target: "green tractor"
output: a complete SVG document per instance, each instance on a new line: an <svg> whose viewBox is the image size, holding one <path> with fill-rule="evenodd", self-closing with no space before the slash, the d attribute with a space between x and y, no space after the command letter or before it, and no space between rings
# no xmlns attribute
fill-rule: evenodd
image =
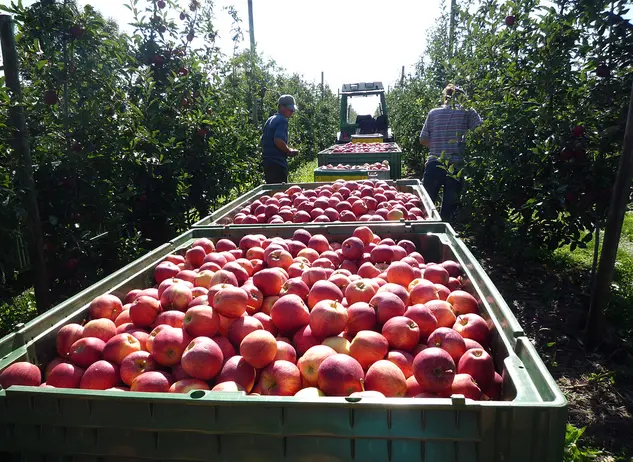
<svg viewBox="0 0 633 462"><path fill-rule="evenodd" d="M382 82L360 82L362 83L343 84L342 90L339 94L340 98L340 130L337 134L336 144L343 144L352 141L352 136L366 138L382 137L382 142L395 142L391 129L389 127L389 122L384 87ZM348 99L355 97L368 97L376 95L379 96L380 100L374 116L370 114L360 115L354 115L351 110L351 104L348 104ZM356 120L349 120L353 118Z"/></svg>

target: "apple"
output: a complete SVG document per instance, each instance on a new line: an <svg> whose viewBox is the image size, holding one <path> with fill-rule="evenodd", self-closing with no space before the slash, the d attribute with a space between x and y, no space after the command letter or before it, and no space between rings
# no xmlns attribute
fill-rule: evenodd
<svg viewBox="0 0 633 462"><path fill-rule="evenodd" d="M126 385L130 386L135 378L144 372L156 370L160 367L159 366L148 351L136 351L125 357L121 363L120 370L121 379Z"/></svg>
<svg viewBox="0 0 633 462"><path fill-rule="evenodd" d="M445 392L451 388L456 372L455 363L451 357L445 350L435 347L430 347L421 352L414 358L413 365L413 374L421 389L427 392Z"/></svg>
<svg viewBox="0 0 633 462"><path fill-rule="evenodd" d="M317 372L317 380L318 388L324 392L327 396L348 396L353 393L363 391L364 372L362 367L356 359L344 354L334 354L326 358L320 365Z"/></svg>
<svg viewBox="0 0 633 462"><path fill-rule="evenodd" d="M225 269L221 269L216 271L211 279L210 284L212 286L219 284L225 284L238 287L239 283L237 276L232 272ZM227 262L222 266L226 266Z"/></svg>
<svg viewBox="0 0 633 462"><path fill-rule="evenodd" d="M307 350L313 346L321 344L322 339L321 337L317 337L313 334L309 324L299 329L294 335L293 338L293 343L299 356L303 355Z"/></svg>
<svg viewBox="0 0 633 462"><path fill-rule="evenodd" d="M250 276L248 270L244 268L241 264L236 261L228 262L223 266L222 271L226 271L233 274L237 281L237 286L241 286L247 281ZM214 282L215 272L211 279L209 283ZM248 264L252 269L252 265L249 260Z"/></svg>
<svg viewBox="0 0 633 462"><path fill-rule="evenodd" d="M365 302L356 302L349 306L347 310L348 318L346 330L350 335L354 335L362 330L369 330L373 329L377 321L377 317L375 309Z"/></svg>
<svg viewBox="0 0 633 462"><path fill-rule="evenodd" d="M364 245L366 245L373 242L374 236L373 231L369 227L361 226L354 229L352 236L358 238L362 241Z"/></svg>
<svg viewBox="0 0 633 462"><path fill-rule="evenodd" d="M297 364L304 382L307 386L316 386L318 378L317 374L319 367L324 360L330 356L337 354L335 350L328 346L322 345L316 345L308 349L303 356L300 357Z"/></svg>
<svg viewBox="0 0 633 462"><path fill-rule="evenodd" d="M103 352L106 344L103 340L92 337L88 338L83 338L76 341L69 349L68 356L71 362L83 368L87 368L92 364L103 358Z"/></svg>
<svg viewBox="0 0 633 462"><path fill-rule="evenodd" d="M351 282L348 276L338 273L333 273L328 280L336 285L343 293L346 299L345 291Z"/></svg>
<svg viewBox="0 0 633 462"><path fill-rule="evenodd" d="M239 348L240 354L246 362L255 368L260 369L265 367L274 361L277 351L277 343L275 338L270 332L263 330L256 330L246 335L240 344Z"/></svg>
<svg viewBox="0 0 633 462"><path fill-rule="evenodd" d="M326 395L322 392L322 391L315 387L306 387L308 388L303 388L297 392L294 396L308 399L321 397Z"/></svg>
<svg viewBox="0 0 633 462"><path fill-rule="evenodd" d="M344 330L348 320L348 316L347 309L337 301L326 299L317 303L312 309L309 315L310 319L310 327L314 336L319 337L327 337L337 335Z"/></svg>
<svg viewBox="0 0 633 462"><path fill-rule="evenodd" d="M502 396L502 392L503 380L501 376L495 371L493 380L487 387L482 390L483 394L490 400L501 400Z"/></svg>
<svg viewBox="0 0 633 462"><path fill-rule="evenodd" d="M405 351L399 350L392 350L387 353L386 359L391 362L398 366L403 373L405 378L409 378L412 374L412 365L414 357L411 353Z"/></svg>
<svg viewBox="0 0 633 462"><path fill-rule="evenodd" d="M407 388L406 397L415 397L421 393L422 393L422 390L419 384L415 378L416 377L412 375L407 378L406 382Z"/></svg>
<svg viewBox="0 0 633 462"><path fill-rule="evenodd" d="M83 389L104 390L114 387L120 383L119 366L105 360L99 360L92 364L86 369L81 378L79 388Z"/></svg>
<svg viewBox="0 0 633 462"><path fill-rule="evenodd" d="M194 390L210 390L209 385L205 382L201 380L193 378L185 378L172 383L168 391L171 393L188 393Z"/></svg>
<svg viewBox="0 0 633 462"><path fill-rule="evenodd" d="M182 329L170 327L160 330L153 339L151 349L152 356L160 364L164 366L172 366L180 362L183 353L185 349L191 341L191 337Z"/></svg>
<svg viewBox="0 0 633 462"><path fill-rule="evenodd" d="M46 382L48 386L51 386L57 388L79 388L81 379L85 371L85 369L70 363L61 363L51 370Z"/></svg>
<svg viewBox="0 0 633 462"><path fill-rule="evenodd" d="M358 269L357 273L361 278L370 279L378 277L381 271L376 268L371 262L364 262Z"/></svg>
<svg viewBox="0 0 633 462"><path fill-rule="evenodd" d="M311 286L307 301L308 306L312 309L318 302L325 300L332 300L340 302L344 296L340 289L333 283L327 280L318 280Z"/></svg>
<svg viewBox="0 0 633 462"><path fill-rule="evenodd" d="M398 366L387 360L379 360L371 365L367 371L364 384L365 389L369 391L371 390L380 392L386 397L405 397L407 390L406 377Z"/></svg>
<svg viewBox="0 0 633 462"><path fill-rule="evenodd" d="M438 326L437 320L429 308L423 304L416 304L408 307L403 315L415 322L418 326L420 334L420 341L426 342L429 336Z"/></svg>
<svg viewBox="0 0 633 462"><path fill-rule="evenodd" d="M351 237L343 241L341 249L343 257L350 260L357 260L361 258L364 252L364 247L365 245L363 241L357 237Z"/></svg>
<svg viewBox="0 0 633 462"><path fill-rule="evenodd" d="M427 343L428 347L435 347L443 349L449 353L456 365L466 350L464 341L460 334L451 328L439 327L429 337Z"/></svg>
<svg viewBox="0 0 633 462"><path fill-rule="evenodd" d="M351 343L347 338L339 336L335 336L333 337L329 337L323 340L322 345L328 346L335 350L337 353L350 355L350 347Z"/></svg>
<svg viewBox="0 0 633 462"><path fill-rule="evenodd" d="M357 360L362 367L366 369L375 362L384 358L388 352L389 346L387 339L379 333L367 330L364 330L357 333L356 335L350 344L350 355Z"/></svg>
<svg viewBox="0 0 633 462"><path fill-rule="evenodd" d="M389 267L387 270L387 281L390 283L394 283L406 287L415 279L415 274L413 268L409 264L399 261L395 261L389 265Z"/></svg>
<svg viewBox="0 0 633 462"><path fill-rule="evenodd" d="M450 276L447 270L443 267L439 265L426 265L428 266L424 269L423 278L431 282L441 284L445 286L448 284L449 278Z"/></svg>
<svg viewBox="0 0 633 462"><path fill-rule="evenodd" d="M141 342L136 337L129 333L122 333L116 335L106 342L103 348L103 359L112 363L119 365L126 356L136 351L140 351L142 348Z"/></svg>
<svg viewBox="0 0 633 462"><path fill-rule="evenodd" d="M290 294L283 296L276 301L273 306L270 313L271 319L281 334L293 334L299 329L310 323L310 316L308 308L300 296Z"/></svg>
<svg viewBox="0 0 633 462"><path fill-rule="evenodd" d="M293 235L292 239L300 242L307 246L307 245L309 241L312 236L307 230L303 229L297 229L293 234Z"/></svg>
<svg viewBox="0 0 633 462"><path fill-rule="evenodd" d="M64 363L69 363L69 361L65 358L57 357L48 363L48 364L45 369L44 378L46 380L54 368L58 365Z"/></svg>
<svg viewBox="0 0 633 462"><path fill-rule="evenodd" d="M425 303L432 300L438 300L439 296L436 288L433 283L424 279L415 279L409 284L408 288L410 299L410 303L413 305Z"/></svg>
<svg viewBox="0 0 633 462"><path fill-rule="evenodd" d="M454 311L453 313L452 306L448 302L440 300L431 300L424 304L431 312L436 319L438 327L450 327L452 328L456 321L456 317Z"/></svg>
<svg viewBox="0 0 633 462"><path fill-rule="evenodd" d="M297 362L297 356L295 348L288 342L277 339L277 351L276 355L274 359L275 361L279 360L283 360L288 361L294 364L298 363Z"/></svg>
<svg viewBox="0 0 633 462"><path fill-rule="evenodd" d="M248 303L248 294L244 289L237 287L225 287L216 293L213 298L212 307L217 313L228 318L237 318L243 315L246 311Z"/></svg>
<svg viewBox="0 0 633 462"><path fill-rule="evenodd" d="M172 285L171 285L164 290L160 296L160 304L163 310L171 310L173 309L185 312L189 304L193 300L191 289L182 283L177 283Z"/></svg>
<svg viewBox="0 0 633 462"><path fill-rule="evenodd" d="M250 392L254 386L256 375L256 369L248 363L242 356L233 356L226 360L220 373L217 377L216 382L218 384L225 382L233 382L239 384L246 392Z"/></svg>
<svg viewBox="0 0 633 462"><path fill-rule="evenodd" d="M14 385L19 386L38 386L42 383L41 372L37 366L27 362L17 362L10 365L0 372L0 387L5 389Z"/></svg>
<svg viewBox="0 0 633 462"><path fill-rule="evenodd" d="M302 388L300 372L296 365L288 361L281 360L277 360L268 365L261 373L259 382L262 395L293 396Z"/></svg>
<svg viewBox="0 0 633 462"><path fill-rule="evenodd" d="M451 394L460 394L467 398L475 400L480 400L482 392L477 383L469 374L465 373L457 373L454 378L453 382L451 386Z"/></svg>
<svg viewBox="0 0 633 462"><path fill-rule="evenodd" d="M390 319L382 326L382 335L388 341L391 348L410 351L418 344L420 337L420 331L418 326L414 321L407 317L403 316L396 316Z"/></svg>
<svg viewBox="0 0 633 462"><path fill-rule="evenodd" d="M162 283L164 280L175 277L180 271L180 268L174 263L170 261L163 261L157 265L154 271L154 278L158 284Z"/></svg>
<svg viewBox="0 0 633 462"><path fill-rule="evenodd" d="M149 371L141 374L135 378L130 387L130 390L134 392L161 392L163 393L168 392L172 383L166 373L159 371Z"/></svg>
<svg viewBox="0 0 633 462"><path fill-rule="evenodd" d="M369 304L376 312L378 324L382 325L395 316L403 316L406 310L404 302L396 295L390 292L382 291L379 289L375 296L370 300Z"/></svg>
<svg viewBox="0 0 633 462"><path fill-rule="evenodd" d="M266 268L254 274L253 279L253 283L262 293L266 297L278 295L284 283L281 273L273 268Z"/></svg>
<svg viewBox="0 0 633 462"><path fill-rule="evenodd" d="M122 304L119 298L111 294L105 294L100 296L99 296L92 300L89 306L89 314L92 319L107 318L114 321L118 315L122 310Z"/></svg>
<svg viewBox="0 0 633 462"><path fill-rule="evenodd" d="M129 315L132 322L139 327L148 327L153 325L162 309L162 303L152 297L141 295L134 300L129 309ZM184 310L191 301L191 290L183 285L175 284L166 289L162 294L165 300L169 300L172 304L170 308L164 309L177 309ZM181 289L189 294L182 300L178 294ZM182 306L186 299L186 305Z"/></svg>
<svg viewBox="0 0 633 462"><path fill-rule="evenodd" d="M482 389L487 389L493 384L495 377L494 363L492 357L483 349L475 348L466 351L457 364L457 372L460 374L469 374Z"/></svg>
<svg viewBox="0 0 633 462"><path fill-rule="evenodd" d="M131 324L132 322L131 317L130 319L129 309L121 312L117 317L114 322L117 328L125 324ZM119 333L121 332L116 332Z"/></svg>
<svg viewBox="0 0 633 462"><path fill-rule="evenodd" d="M288 279L284 284L279 293L280 296L291 294L297 295L304 300L307 300L310 289L306 283L299 277Z"/></svg>
<svg viewBox="0 0 633 462"><path fill-rule="evenodd" d="M454 325L453 329L459 333L465 339L467 338L475 341L482 345L488 345L489 341L490 331L489 327L485 320L479 315L472 313L468 313L463 315L458 316Z"/></svg>
<svg viewBox="0 0 633 462"><path fill-rule="evenodd" d="M216 342L210 338L206 337L197 337L191 341L184 351L181 358L181 364L184 370L189 376L202 380L208 381L212 379L219 373L222 368L223 362L223 355L222 351Z"/></svg>
<svg viewBox="0 0 633 462"><path fill-rule="evenodd" d="M410 304L410 297L408 292L406 288L397 284L387 282L387 283L383 285L378 289L377 293L388 292L392 293L398 296L404 303L405 307Z"/></svg>
<svg viewBox="0 0 633 462"><path fill-rule="evenodd" d="M107 318L100 318L98 319L94 319L88 322L83 328L83 337L94 337L106 342L116 334L117 327L113 321Z"/></svg>
<svg viewBox="0 0 633 462"><path fill-rule="evenodd" d="M366 279L361 279L361 280L350 282L345 291L345 297L350 305L352 305L358 302L369 302L374 296L377 292L378 289Z"/></svg>
<svg viewBox="0 0 633 462"><path fill-rule="evenodd" d="M72 323L61 327L56 336L56 350L60 356L65 357L68 355L71 347L75 342L83 337L83 328L80 324Z"/></svg>
<svg viewBox="0 0 633 462"><path fill-rule="evenodd" d="M213 392L246 392L243 386L235 382L231 381L222 382L215 385L211 390Z"/></svg>
<svg viewBox="0 0 633 462"><path fill-rule="evenodd" d="M257 330L264 330L263 326L259 320L251 316L237 317L229 324L227 337L232 344L238 349L243 339L249 334Z"/></svg>
<svg viewBox="0 0 633 462"><path fill-rule="evenodd" d="M179 328L183 328L186 314L180 311L171 310L169 311L161 312L156 318L152 326L156 326L164 324L169 325L173 327Z"/></svg>
<svg viewBox="0 0 633 462"><path fill-rule="evenodd" d="M448 295L446 301L451 304L452 308L456 315L471 313L479 313L478 302L472 295L465 291L461 290L455 290Z"/></svg>
<svg viewBox="0 0 633 462"><path fill-rule="evenodd" d="M370 254L372 263L392 263L394 255L393 254L393 250L390 245L381 244L373 248Z"/></svg>

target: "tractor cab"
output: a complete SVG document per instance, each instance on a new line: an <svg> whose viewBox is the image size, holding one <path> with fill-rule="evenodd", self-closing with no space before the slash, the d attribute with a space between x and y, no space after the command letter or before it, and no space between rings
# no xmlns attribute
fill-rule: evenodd
<svg viewBox="0 0 633 462"><path fill-rule="evenodd" d="M357 140L369 139L376 141L393 142L394 140L389 124L387 108L384 88L382 82L363 82L359 83L343 84L342 90L339 94L340 98L340 130L337 134L337 144L342 144ZM373 97L379 101L375 110L374 114L358 114L352 109L351 98L361 98Z"/></svg>

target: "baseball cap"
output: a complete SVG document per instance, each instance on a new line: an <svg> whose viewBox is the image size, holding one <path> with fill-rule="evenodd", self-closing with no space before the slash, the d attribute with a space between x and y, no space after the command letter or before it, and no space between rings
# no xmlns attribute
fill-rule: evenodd
<svg viewBox="0 0 633 462"><path fill-rule="evenodd" d="M292 111L296 111L299 109L296 105L296 103L294 97L290 95L281 95L278 101L278 105L281 105L286 107L292 110Z"/></svg>

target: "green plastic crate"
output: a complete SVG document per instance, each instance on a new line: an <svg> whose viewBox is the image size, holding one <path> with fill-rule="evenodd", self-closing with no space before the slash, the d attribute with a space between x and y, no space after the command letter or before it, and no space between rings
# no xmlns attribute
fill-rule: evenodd
<svg viewBox="0 0 633 462"><path fill-rule="evenodd" d="M350 181L353 180L366 180L370 178L370 174L375 175L372 179L383 180L389 180L390 176L390 172L387 170L368 170L338 169L337 170L331 169L316 168L314 171L314 182L332 182L338 179L342 179Z"/></svg>
<svg viewBox="0 0 633 462"><path fill-rule="evenodd" d="M493 323L495 361L504 378L504 401L468 402L458 395L443 399L389 398L379 401L326 397L313 400L290 397L252 397L239 393L213 393L195 390L188 395L107 392L19 387L0 390L0 449L17 460L130 461L134 460L243 461L377 461L472 462L511 461L561 462L567 414L565 399L510 310L475 259L446 223L393 224L369 223L380 236L411 239L428 261L451 258L461 262L472 290L482 303L483 315ZM26 342L0 361L0 370L16 360L27 360L43 365L53 356L56 332L63 324L85 318L90 300L107 289L121 296L134 287L151 284L153 265L169 252L182 251L198 237L238 239L250 230L215 226L190 231L26 325L13 335ZM338 241L350 235L355 224L307 224L304 228ZM291 236L295 229L284 227L265 228L267 236Z"/></svg>
<svg viewBox="0 0 633 462"><path fill-rule="evenodd" d="M401 151L368 153L332 153L325 150L317 154L318 160L318 166L333 164L347 164L356 165L370 163L381 162L385 160L389 161L391 179L396 180L402 178Z"/></svg>
<svg viewBox="0 0 633 462"><path fill-rule="evenodd" d="M241 209L263 195L271 195L277 192L286 190L292 184L300 185L303 189L315 189L319 186L326 184L331 184L331 182L317 182L315 183L265 184L257 187L226 205L215 211L210 215L193 224L193 228L208 226L215 224L219 224L228 225L232 224L232 217ZM394 186L400 191L409 192L415 194L420 198L427 216L426 222L431 221L441 221L441 217L426 191L417 179L395 180L384 180L390 185ZM273 226L269 224L255 224L251 225L238 225L247 227L266 228ZM287 226L296 227L298 224L293 224L275 225L278 226ZM367 223L365 222L354 222L357 223Z"/></svg>

